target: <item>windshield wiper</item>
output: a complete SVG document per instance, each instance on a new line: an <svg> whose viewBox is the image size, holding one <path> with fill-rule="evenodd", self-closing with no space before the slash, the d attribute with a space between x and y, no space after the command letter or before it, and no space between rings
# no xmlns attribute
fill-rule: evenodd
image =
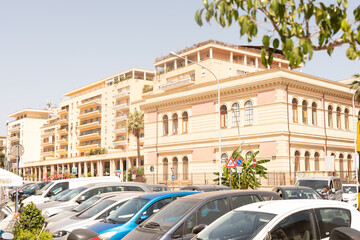
<svg viewBox="0 0 360 240"><path fill-rule="evenodd" d="M152 229L159 228L157 229L161 230L160 224L155 222L150 222L145 225L144 226L144 227Z"/></svg>
<svg viewBox="0 0 360 240"><path fill-rule="evenodd" d="M109 222L114 224L119 223L115 220L110 218L105 219L105 222Z"/></svg>

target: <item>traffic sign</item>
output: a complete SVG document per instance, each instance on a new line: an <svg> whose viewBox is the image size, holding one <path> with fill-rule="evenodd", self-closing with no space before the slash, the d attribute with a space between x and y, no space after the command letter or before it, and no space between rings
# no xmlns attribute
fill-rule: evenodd
<svg viewBox="0 0 360 240"><path fill-rule="evenodd" d="M243 164L243 158L242 157L238 157L235 162L236 166L241 167Z"/></svg>
<svg viewBox="0 0 360 240"><path fill-rule="evenodd" d="M116 173L121 173L121 170L115 170Z"/></svg>
<svg viewBox="0 0 360 240"><path fill-rule="evenodd" d="M115 172L116 176L120 176L121 174L121 170L115 170Z"/></svg>
<svg viewBox="0 0 360 240"><path fill-rule="evenodd" d="M235 168L236 166L232 158L233 157L230 157L227 163L226 167L229 168Z"/></svg>
<svg viewBox="0 0 360 240"><path fill-rule="evenodd" d="M256 158L254 158L253 161L253 166L256 167L257 163Z"/></svg>
<svg viewBox="0 0 360 240"><path fill-rule="evenodd" d="M15 156L17 156L21 157L24 153L24 147L20 144L16 144L12 146L10 150L10 155Z"/></svg>
<svg viewBox="0 0 360 240"><path fill-rule="evenodd" d="M135 170L133 170L132 173L134 175L136 175L137 171Z"/></svg>
<svg viewBox="0 0 360 240"><path fill-rule="evenodd" d="M242 169L244 168L241 167L236 167L237 169L237 173L240 173L238 174L242 173Z"/></svg>
<svg viewBox="0 0 360 240"><path fill-rule="evenodd" d="M136 178L136 174L133 174L132 176L132 180L135 180Z"/></svg>
<svg viewBox="0 0 360 240"><path fill-rule="evenodd" d="M72 173L75 174L77 173L77 167L73 167L72 169Z"/></svg>
<svg viewBox="0 0 360 240"><path fill-rule="evenodd" d="M171 177L173 181L175 178L174 174L173 173Z"/></svg>

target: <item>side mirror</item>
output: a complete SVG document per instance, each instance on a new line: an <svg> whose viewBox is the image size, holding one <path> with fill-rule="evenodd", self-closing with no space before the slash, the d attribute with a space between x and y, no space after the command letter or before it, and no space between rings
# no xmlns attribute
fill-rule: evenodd
<svg viewBox="0 0 360 240"><path fill-rule="evenodd" d="M339 227L334 229L333 229L330 235L330 240L343 239L359 239L360 233L360 231L356 230L352 228L346 227Z"/></svg>
<svg viewBox="0 0 360 240"><path fill-rule="evenodd" d="M335 188L332 188L331 191L332 194L335 194Z"/></svg>
<svg viewBox="0 0 360 240"><path fill-rule="evenodd" d="M141 215L140 218L140 223L144 221L150 217L147 215Z"/></svg>
<svg viewBox="0 0 360 240"><path fill-rule="evenodd" d="M49 191L46 195L46 197L51 197L52 196L52 192Z"/></svg>
<svg viewBox="0 0 360 240"><path fill-rule="evenodd" d="M80 204L84 201L85 201L85 196L81 196L75 201Z"/></svg>
<svg viewBox="0 0 360 240"><path fill-rule="evenodd" d="M199 233L207 227L207 225L205 224L200 224L196 226L192 229L192 233L194 234L198 234Z"/></svg>

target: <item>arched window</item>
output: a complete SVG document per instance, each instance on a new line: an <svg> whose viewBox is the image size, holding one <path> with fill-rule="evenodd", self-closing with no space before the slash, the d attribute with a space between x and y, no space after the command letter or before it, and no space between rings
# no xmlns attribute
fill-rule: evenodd
<svg viewBox="0 0 360 240"><path fill-rule="evenodd" d="M172 115L172 126L173 134L178 134L178 116L176 113Z"/></svg>
<svg viewBox="0 0 360 240"><path fill-rule="evenodd" d="M223 165L225 164L226 166L228 159L228 155L225 153L224 152L221 156L221 160Z"/></svg>
<svg viewBox="0 0 360 240"><path fill-rule="evenodd" d="M341 111L340 107L337 107L336 112L336 118L337 128L340 129L341 127Z"/></svg>
<svg viewBox="0 0 360 240"><path fill-rule="evenodd" d="M339 156L339 163L340 173L340 177L343 181L344 177L344 156L345 155L341 154Z"/></svg>
<svg viewBox="0 0 360 240"><path fill-rule="evenodd" d="M307 150L307 152L305 152L305 171L310 171L310 154Z"/></svg>
<svg viewBox="0 0 360 240"><path fill-rule="evenodd" d="M245 103L245 125L252 125L253 123L253 105L251 101L250 100Z"/></svg>
<svg viewBox="0 0 360 240"><path fill-rule="evenodd" d="M328 125L329 127L333 127L333 123L332 114L333 108L330 104L330 106L328 106Z"/></svg>
<svg viewBox="0 0 360 240"><path fill-rule="evenodd" d="M313 125L317 125L317 105L314 101L312 104L312 123Z"/></svg>
<svg viewBox="0 0 360 240"><path fill-rule="evenodd" d="M347 157L347 167L348 175L348 179L353 179L352 174L352 156L349 154Z"/></svg>
<svg viewBox="0 0 360 240"><path fill-rule="evenodd" d="M169 131L168 118L168 116L166 115L164 116L163 117L163 135L168 135Z"/></svg>
<svg viewBox="0 0 360 240"><path fill-rule="evenodd" d="M182 115L182 131L183 133L187 133L188 131L188 114L187 112L183 112Z"/></svg>
<svg viewBox="0 0 360 240"><path fill-rule="evenodd" d="M349 109L346 108L345 111L345 129L348 130L349 130Z"/></svg>
<svg viewBox="0 0 360 240"><path fill-rule="evenodd" d="M189 178L189 170L188 159L185 155L185 158L184 156L182 160L183 166L183 180L188 180Z"/></svg>
<svg viewBox="0 0 360 240"><path fill-rule="evenodd" d="M178 178L178 161L177 157L174 157L173 160L172 164L173 168L174 180L177 180Z"/></svg>
<svg viewBox="0 0 360 240"><path fill-rule="evenodd" d="M253 154L250 150L249 152L246 153L246 158L247 160L251 158Z"/></svg>
<svg viewBox="0 0 360 240"><path fill-rule="evenodd" d="M234 103L232 106L232 127L235 127L239 125L240 121L240 112L239 105L238 103Z"/></svg>
<svg viewBox="0 0 360 240"><path fill-rule="evenodd" d="M298 122L298 111L297 106L298 108L298 103L297 99L294 98L292 101L292 106L293 118L293 122L296 123Z"/></svg>
<svg viewBox="0 0 360 240"><path fill-rule="evenodd" d="M300 171L300 153L301 152L297 151L295 153L295 172Z"/></svg>
<svg viewBox="0 0 360 240"><path fill-rule="evenodd" d="M163 161L163 180L166 181L168 180L168 160L166 157Z"/></svg>
<svg viewBox="0 0 360 240"><path fill-rule="evenodd" d="M309 123L308 122L308 118L307 105L308 105L307 101L304 100L302 103L302 122L305 124Z"/></svg>
<svg viewBox="0 0 360 240"><path fill-rule="evenodd" d="M315 171L319 171L320 167L319 166L319 154L317 151L314 156L315 160Z"/></svg>
<svg viewBox="0 0 360 240"><path fill-rule="evenodd" d="M221 126L222 128L226 128L227 126L228 118L227 107L224 105L222 105L220 109L221 119Z"/></svg>

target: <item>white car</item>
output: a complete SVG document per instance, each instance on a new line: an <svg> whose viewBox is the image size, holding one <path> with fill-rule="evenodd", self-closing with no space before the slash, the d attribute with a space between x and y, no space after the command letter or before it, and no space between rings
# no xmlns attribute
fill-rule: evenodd
<svg viewBox="0 0 360 240"><path fill-rule="evenodd" d="M195 240L210 240L235 239L239 240L254 239L258 240L283 239L300 239L304 240L317 239L329 239L330 234L333 229L339 227L350 227L360 231L360 213L354 208L348 204L342 202L329 200L330 201L314 200L282 200L280 201L262 202L252 203L236 209L230 212L218 219L203 230L192 239ZM198 226L200 230L204 226Z"/></svg>
<svg viewBox="0 0 360 240"><path fill-rule="evenodd" d="M356 208L357 208L357 197L356 184L343 184L343 201L346 202L347 202Z"/></svg>

